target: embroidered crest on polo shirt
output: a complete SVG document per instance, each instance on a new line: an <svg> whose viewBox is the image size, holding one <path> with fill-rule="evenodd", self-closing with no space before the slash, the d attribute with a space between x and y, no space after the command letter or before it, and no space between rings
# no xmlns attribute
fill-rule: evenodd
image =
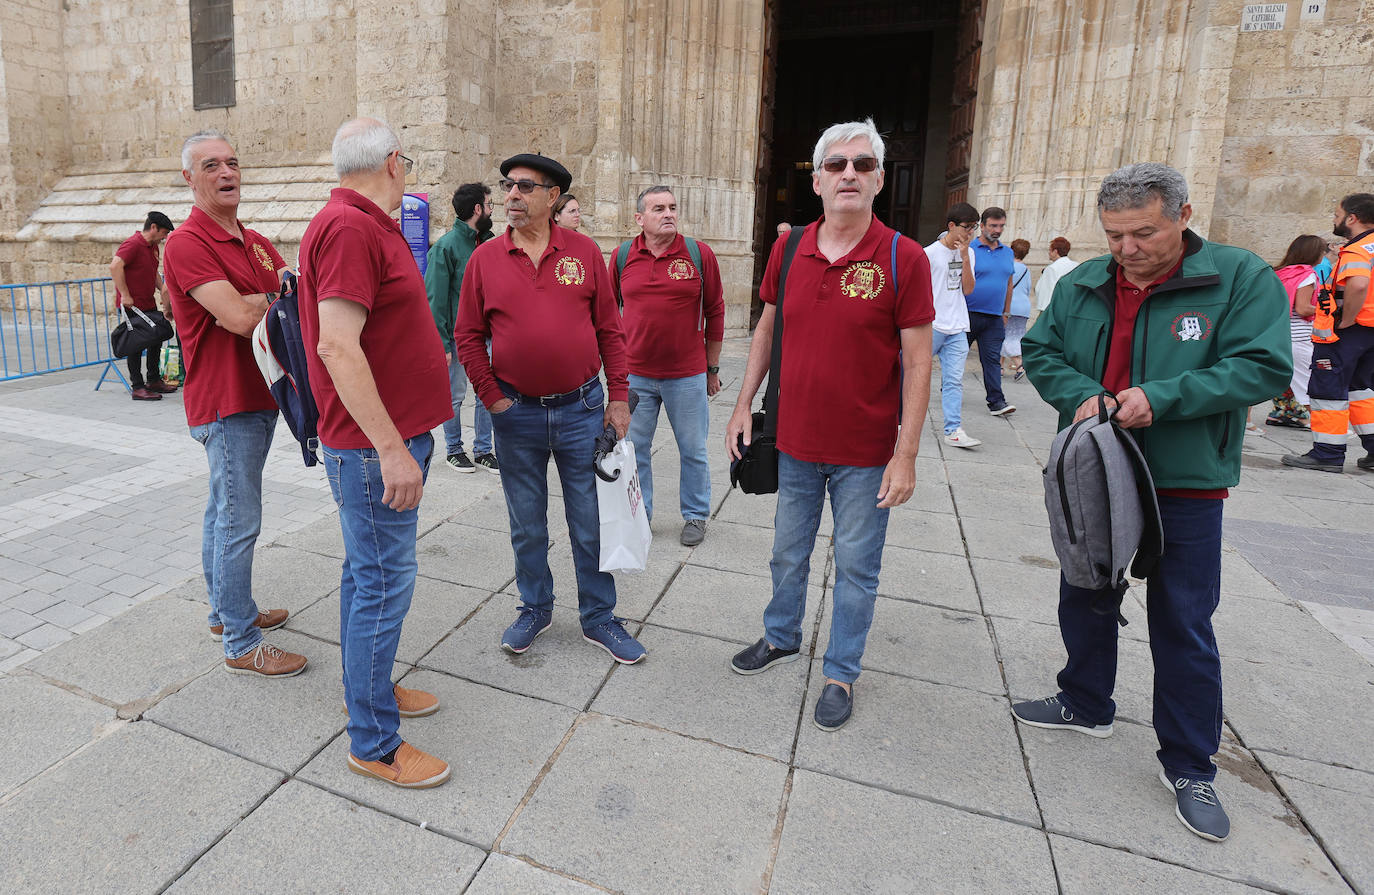
<svg viewBox="0 0 1374 895"><path fill-rule="evenodd" d="M259 244L255 243L252 246L253 253L261 265L269 272L276 272L271 258L267 251Z"/></svg>
<svg viewBox="0 0 1374 895"><path fill-rule="evenodd" d="M696 278L696 272L692 265L687 260L679 258L672 261L668 267L667 274L670 279L677 280L686 280Z"/></svg>
<svg viewBox="0 0 1374 895"><path fill-rule="evenodd" d="M1174 318L1171 325L1171 331L1175 339L1180 342L1197 341L1205 341L1210 335L1213 325L1211 320L1206 315L1192 312L1186 312Z"/></svg>
<svg viewBox="0 0 1374 895"><path fill-rule="evenodd" d="M885 274L879 265L871 261L859 261L848 266L840 278L840 293L848 297L872 301L882 292L886 282Z"/></svg>
<svg viewBox="0 0 1374 895"><path fill-rule="evenodd" d="M554 271L554 278L560 285L582 285L586 278L585 268L581 260L575 257L565 256L556 263Z"/></svg>

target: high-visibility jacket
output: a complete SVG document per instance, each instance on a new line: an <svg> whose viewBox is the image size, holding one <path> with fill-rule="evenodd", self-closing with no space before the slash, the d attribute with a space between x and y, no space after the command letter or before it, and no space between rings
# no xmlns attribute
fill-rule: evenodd
<svg viewBox="0 0 1374 895"><path fill-rule="evenodd" d="M1341 248L1337 264L1329 281L1320 287L1316 313L1313 319L1313 341L1319 343L1331 343L1339 340L1336 325L1344 299L1345 283L1355 277L1374 278L1374 229L1362 233L1350 240ZM1374 304L1366 299L1355 321L1361 325L1374 326Z"/></svg>

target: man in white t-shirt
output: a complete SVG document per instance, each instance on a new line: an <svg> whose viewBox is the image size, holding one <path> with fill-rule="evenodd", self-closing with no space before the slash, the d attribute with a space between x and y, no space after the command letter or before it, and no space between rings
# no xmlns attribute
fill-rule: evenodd
<svg viewBox="0 0 1374 895"><path fill-rule="evenodd" d="M958 203L948 210L945 234L924 249L929 260L936 316L932 333L932 354L939 359L942 373L941 394L945 442L956 447L971 448L982 442L964 432L962 426L962 383L969 347L967 336L969 319L965 298L974 288L974 258L968 247L980 221L978 211L967 203Z"/></svg>
<svg viewBox="0 0 1374 895"><path fill-rule="evenodd" d="M1077 267L1078 263L1067 257L1072 245L1067 239L1061 236L1051 240L1048 252L1051 262L1042 271L1035 287L1036 310L1043 311L1049 306L1056 283L1065 274Z"/></svg>

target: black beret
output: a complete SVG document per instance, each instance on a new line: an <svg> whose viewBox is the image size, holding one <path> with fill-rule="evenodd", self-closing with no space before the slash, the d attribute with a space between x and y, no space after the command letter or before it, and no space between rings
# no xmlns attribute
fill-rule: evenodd
<svg viewBox="0 0 1374 895"><path fill-rule="evenodd" d="M502 162L500 166L500 171L503 176L507 176L512 168L523 167L539 171L547 175L560 189L564 193L569 191L572 180L570 172L558 162L553 159L539 154L523 153L511 157Z"/></svg>

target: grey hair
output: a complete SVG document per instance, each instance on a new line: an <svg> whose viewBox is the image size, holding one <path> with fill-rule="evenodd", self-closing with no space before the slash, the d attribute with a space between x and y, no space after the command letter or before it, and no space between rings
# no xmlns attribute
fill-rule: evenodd
<svg viewBox="0 0 1374 895"><path fill-rule="evenodd" d="M669 186L660 184L647 187L638 194L636 201L636 209L638 213L644 213L646 209L646 199L649 195L661 193L666 193L673 194L673 190Z"/></svg>
<svg viewBox="0 0 1374 895"><path fill-rule="evenodd" d="M181 155L182 169L188 172L191 168L193 147L203 142L220 141L231 144L227 136L218 130L210 129L203 129L189 136L183 144Z"/></svg>
<svg viewBox="0 0 1374 895"><path fill-rule="evenodd" d="M883 167L885 155L885 144L871 117L863 120L834 124L824 131L815 146L813 153L813 169L818 172L827 153L832 146L850 141L862 137L868 138L879 168Z"/></svg>
<svg viewBox="0 0 1374 895"><path fill-rule="evenodd" d="M1188 202L1188 187L1185 177L1174 168L1160 163L1145 162L1128 165L1118 169L1104 179L1098 191L1097 204L1099 212L1145 208L1156 197L1162 201L1162 212L1167 219L1175 221L1180 219L1182 206Z"/></svg>
<svg viewBox="0 0 1374 895"><path fill-rule="evenodd" d="M401 149L399 138L387 124L375 118L359 118L347 122L340 126L333 140L331 156L337 175L341 178L353 173L375 171L383 166L388 156Z"/></svg>

